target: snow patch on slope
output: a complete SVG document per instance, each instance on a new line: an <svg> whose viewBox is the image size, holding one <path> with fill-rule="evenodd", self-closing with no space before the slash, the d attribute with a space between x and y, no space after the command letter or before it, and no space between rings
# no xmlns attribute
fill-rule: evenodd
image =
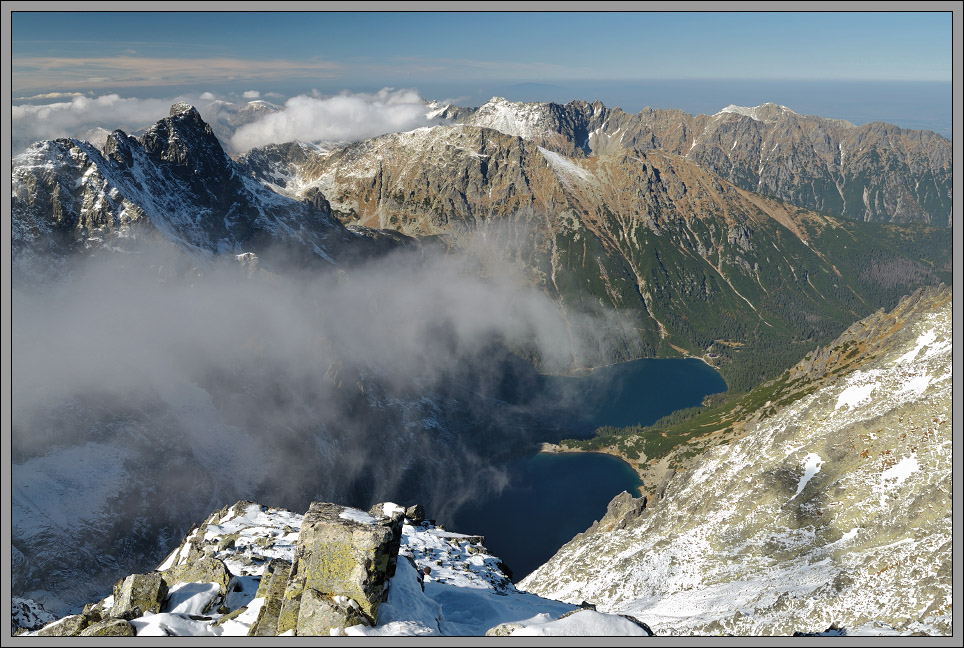
<svg viewBox="0 0 964 648"><path fill-rule="evenodd" d="M861 372L856 372L857 375L853 378L859 384L853 384L842 391L839 395L834 409L838 410L845 406L852 408L867 400L877 387L877 384L873 383L860 382L862 377Z"/></svg>
<svg viewBox="0 0 964 648"><path fill-rule="evenodd" d="M553 152L541 147L537 148L547 161L558 177L563 181L569 183L574 179L584 182L588 182L593 179L593 175L587 170L578 165L570 159L560 154Z"/></svg>
<svg viewBox="0 0 964 648"><path fill-rule="evenodd" d="M903 458L895 465L883 472L880 476L882 488L888 488L898 486L908 479L912 474L920 469L920 465L914 455Z"/></svg>
<svg viewBox="0 0 964 648"><path fill-rule="evenodd" d="M823 461L819 455L815 453L809 453L805 458L805 471L798 484L796 493L790 499L796 498L803 490L809 482L819 471Z"/></svg>

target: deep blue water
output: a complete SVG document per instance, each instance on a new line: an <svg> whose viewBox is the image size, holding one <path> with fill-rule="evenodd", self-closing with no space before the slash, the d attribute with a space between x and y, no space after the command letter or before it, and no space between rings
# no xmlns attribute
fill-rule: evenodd
<svg viewBox="0 0 964 648"><path fill-rule="evenodd" d="M501 494L461 508L447 527L462 533L477 533L485 536L485 546L512 570L512 580L517 581L548 560L559 548L602 516L610 500L625 489L636 497L641 480L628 464L613 456L598 454L536 454L513 461L506 466L511 482Z"/></svg>
<svg viewBox="0 0 964 648"><path fill-rule="evenodd" d="M607 425L614 426L649 425L671 412L700 404L705 395L725 391L726 385L719 373L701 361L694 359L643 359L596 369L585 377L545 377L543 390L549 399L568 404L571 408L560 408L560 414L565 420L556 422L566 425L580 437L591 436L597 427Z"/></svg>
<svg viewBox="0 0 964 648"><path fill-rule="evenodd" d="M513 572L513 580L518 580L549 559L559 548L602 516L610 500L624 490L637 496L640 479L629 465L614 457L596 454L536 454L512 460L504 466L509 482L500 494L482 498L463 506L446 525L461 532L485 535L486 547L505 562ZM545 377L541 388L547 403L542 415L555 425L564 425L569 429L558 436L590 436L597 427L604 425L623 426L635 424L648 424L678 409L700 404L704 396L725 390L725 383L717 372L698 360L644 359L599 369L584 377L575 378Z"/></svg>

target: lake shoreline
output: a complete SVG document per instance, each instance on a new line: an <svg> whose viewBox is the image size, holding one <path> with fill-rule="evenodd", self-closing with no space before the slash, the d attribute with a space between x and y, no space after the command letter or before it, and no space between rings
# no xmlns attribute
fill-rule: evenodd
<svg viewBox="0 0 964 648"><path fill-rule="evenodd" d="M637 493L633 497L646 496L650 495L646 489L644 477L645 471L640 468L639 465L620 453L614 452L609 448L593 451L564 447L558 444L547 442L541 442L538 447L537 454L551 454L555 455L566 454L595 454L611 456L616 458L628 465L639 478L641 483L636 489Z"/></svg>
<svg viewBox="0 0 964 648"><path fill-rule="evenodd" d="M719 368L711 363L705 358L706 354L699 356L690 354L681 349L677 349L679 356L648 356L626 360L622 360L602 365L572 369L559 373L542 371L537 369L537 373L541 376L548 377L581 378L589 376L598 370L615 367L619 365L642 360L682 360L693 359L701 361L710 368L719 373Z"/></svg>
<svg viewBox="0 0 964 648"><path fill-rule="evenodd" d="M649 425L675 411L700 404L707 395L726 390L725 380L706 361L694 362L694 358L645 358L596 368L581 377L543 375L542 380L506 386L507 401L529 409L530 439L546 442L529 442L499 469L499 489L461 505L453 515L452 523L472 527L486 538L486 545L504 560L520 576L544 563L562 546L605 514L610 501L625 491L636 498L653 495L673 472L669 456L653 460L637 449L609 448L589 452L566 447L564 438L593 438L599 427L620 428L635 425Z"/></svg>
<svg viewBox="0 0 964 648"><path fill-rule="evenodd" d="M564 395L570 386L583 385L584 392L576 395L575 400L586 403L584 418L567 422L572 429L569 438L592 439L599 427L621 428L634 425L651 426L662 417L683 409L704 403L708 395L727 391L727 386L719 372L706 358L687 354L684 349L676 349L683 358L644 358L595 368L583 378L551 377L546 390L555 389ZM634 489L634 496L648 496L660 490L674 472L669 455L654 461L642 453L625 454L626 449L617 446L597 447L591 450L565 445L565 439L544 437L534 448L539 454L589 454L606 455L622 461L642 483Z"/></svg>

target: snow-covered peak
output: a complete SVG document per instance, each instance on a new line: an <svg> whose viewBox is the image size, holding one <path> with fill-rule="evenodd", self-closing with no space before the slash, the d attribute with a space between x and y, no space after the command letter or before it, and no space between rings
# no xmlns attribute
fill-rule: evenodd
<svg viewBox="0 0 964 648"><path fill-rule="evenodd" d="M242 171L226 154L208 124L190 104L181 102L171 106L171 115L154 124L137 140L118 130L95 142L99 148L74 139L38 143L14 159L13 180L17 240L22 243L44 245L38 234L72 231L71 238L92 249L126 250L140 240L159 234L182 249L201 254L237 253L267 237L307 248L326 261L332 261L327 251L350 237L320 202L316 205L284 198ZM58 194L61 207L55 219L44 197Z"/></svg>
<svg viewBox="0 0 964 648"><path fill-rule="evenodd" d="M546 122L547 114L546 108L548 104L538 103L511 102L501 97L493 97L468 119L467 124L494 129L508 135L520 137L524 139L541 138L550 134L551 129Z"/></svg>
<svg viewBox="0 0 964 648"><path fill-rule="evenodd" d="M430 120L437 118L452 106L449 103L443 104L437 101L431 101L426 104L427 111L425 117Z"/></svg>
<svg viewBox="0 0 964 648"><path fill-rule="evenodd" d="M749 117L757 121L765 121L773 119L778 115L783 114L791 114L796 115L797 113L785 106L773 103L766 103L753 107L747 107L731 104L719 111L713 116L718 116L729 113L737 114Z"/></svg>

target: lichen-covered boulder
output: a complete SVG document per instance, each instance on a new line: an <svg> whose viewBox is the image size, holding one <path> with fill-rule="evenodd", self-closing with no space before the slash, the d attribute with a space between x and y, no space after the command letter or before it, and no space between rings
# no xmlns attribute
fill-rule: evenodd
<svg viewBox="0 0 964 648"><path fill-rule="evenodd" d="M281 559L273 559L265 567L255 597L264 599L256 619L251 625L248 632L248 636L273 636L278 634L278 622L283 607L285 591L292 565L289 561Z"/></svg>
<svg viewBox="0 0 964 648"><path fill-rule="evenodd" d="M136 636L136 632L133 626L127 620L116 618L111 618L96 623L84 629L79 636L88 637L93 636L97 637L118 636Z"/></svg>
<svg viewBox="0 0 964 648"><path fill-rule="evenodd" d="M168 586L161 573L154 572L146 574L133 574L119 581L114 586L114 602L110 610L109 616L119 618L129 617L131 613L139 611L135 616L140 616L147 612L159 613L168 592Z"/></svg>
<svg viewBox="0 0 964 648"><path fill-rule="evenodd" d="M374 625L377 620L377 611L385 592L390 562L397 557L396 528L401 526L401 517L374 516L359 510L325 502L313 502L304 517L295 552L295 557L286 589L278 627L278 635L293 629L297 632L302 594L307 589L330 596L343 596L354 600L369 623Z"/></svg>
<svg viewBox="0 0 964 648"><path fill-rule="evenodd" d="M383 524L388 524L392 531L392 539L389 549L389 561L387 569L387 577L391 579L395 574L397 562L397 557L399 552L404 522L406 515L406 509L390 502L373 505L369 513Z"/></svg>
<svg viewBox="0 0 964 648"><path fill-rule="evenodd" d="M168 587L181 583L215 583L219 585L219 593L222 598L228 591L232 579L232 575L224 563L219 559L211 556L203 555L183 564L176 565L165 571L160 573Z"/></svg>
<svg viewBox="0 0 964 648"><path fill-rule="evenodd" d="M355 600L344 596L332 596L307 588L303 592L301 597L297 627L297 635L302 636L321 636L344 635L344 628L360 624L369 625L369 620Z"/></svg>
<svg viewBox="0 0 964 648"><path fill-rule="evenodd" d="M89 621L87 617L81 614L68 616L47 625L37 631L37 636L58 636L62 637L69 636L76 636L89 625Z"/></svg>
<svg viewBox="0 0 964 648"><path fill-rule="evenodd" d="M89 623L95 623L109 617L110 606L105 606L104 601L98 601L100 602L86 604L83 609L81 614L87 618Z"/></svg>

